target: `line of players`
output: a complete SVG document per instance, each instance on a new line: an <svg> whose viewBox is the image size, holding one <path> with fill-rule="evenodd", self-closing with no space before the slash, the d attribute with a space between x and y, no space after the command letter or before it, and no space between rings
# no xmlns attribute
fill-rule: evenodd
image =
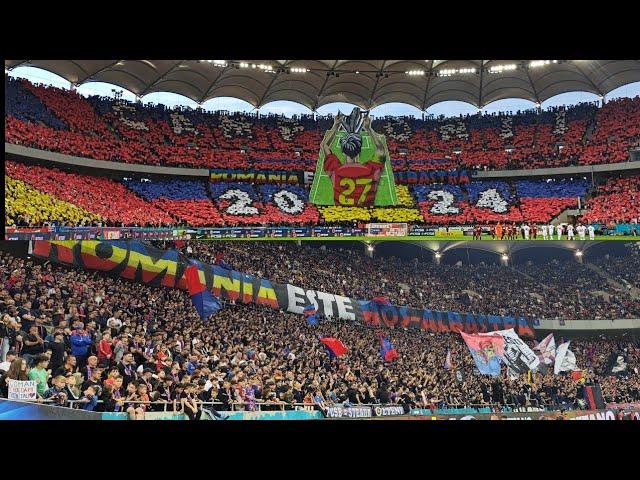
<svg viewBox="0 0 640 480"><path fill-rule="evenodd" d="M492 239L497 240L517 240L519 237L525 240L534 239L538 239L541 234L542 240L562 240L562 236L566 233L567 240L575 240L575 234L577 233L579 240L586 240L587 233L590 240L595 240L595 229L592 224L586 226L580 223L575 227L571 224L548 225L524 224L517 226L516 223L510 224L503 224L499 223L494 226L489 227ZM483 232L483 225L477 225L473 227L473 240L480 240ZM554 238L554 233L558 237Z"/></svg>

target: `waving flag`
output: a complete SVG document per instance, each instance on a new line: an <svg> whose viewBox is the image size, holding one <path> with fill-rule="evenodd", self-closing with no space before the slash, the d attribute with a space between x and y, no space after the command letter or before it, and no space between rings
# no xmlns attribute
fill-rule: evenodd
<svg viewBox="0 0 640 480"><path fill-rule="evenodd" d="M504 354L500 355L503 361L507 366L510 372L514 378L520 374L524 374L529 370L536 370L540 364L539 358L519 336L515 332L513 328L505 330L495 331L494 334L499 334L505 339L504 348ZM478 334L482 336L487 334Z"/></svg>
<svg viewBox="0 0 640 480"><path fill-rule="evenodd" d="M398 354L393 345L380 333L381 355L384 361L392 361L398 359Z"/></svg>
<svg viewBox="0 0 640 480"><path fill-rule="evenodd" d="M562 371L570 371L577 370L576 363L576 359L574 353L569 350L570 341L568 341L559 345L556 351L556 356L554 364L554 373L556 375Z"/></svg>
<svg viewBox="0 0 640 480"><path fill-rule="evenodd" d="M468 334L460 332L464 340L468 347L477 367L481 374L495 376L499 376L502 362L501 356L504 354L505 339L500 335L496 334L487 334L483 335L475 334Z"/></svg>
<svg viewBox="0 0 640 480"><path fill-rule="evenodd" d="M448 349L444 365L444 369L448 370L451 369L452 365L451 358L451 353L450 349Z"/></svg>
<svg viewBox="0 0 640 480"><path fill-rule="evenodd" d="M330 337L320 339L327 349L329 354L331 358L339 357L348 351L348 349L338 339Z"/></svg>
<svg viewBox="0 0 640 480"><path fill-rule="evenodd" d="M206 288L200 281L199 272L197 266L192 264L185 271L185 276L190 296L193 304L202 319L208 318L209 316L214 314L222 308L222 306L218 299L210 292Z"/></svg>
<svg viewBox="0 0 640 480"><path fill-rule="evenodd" d="M584 384L585 382L585 375L586 371L584 370L573 370L571 373L571 377L573 381L577 382L579 384Z"/></svg>
<svg viewBox="0 0 640 480"><path fill-rule="evenodd" d="M318 323L316 315L317 311L316 307L312 304L310 304L303 308L303 313L306 318L309 325L313 325L314 327Z"/></svg>
<svg viewBox="0 0 640 480"><path fill-rule="evenodd" d="M229 270L233 270L233 269L229 264L224 261L223 256L224 258L224 253L222 252L217 252L215 258L214 265L216 265L224 269Z"/></svg>
<svg viewBox="0 0 640 480"><path fill-rule="evenodd" d="M627 369L627 362L625 358L625 355L617 351L615 351L610 354L607 365L606 370L606 375L614 375L623 374Z"/></svg>
<svg viewBox="0 0 640 480"><path fill-rule="evenodd" d="M388 298L383 296L377 296L372 298L372 301L377 304L380 305L388 306L392 305L392 304Z"/></svg>
<svg viewBox="0 0 640 480"><path fill-rule="evenodd" d="M556 354L556 346L554 338L553 333L551 333L534 347L533 350L539 352L538 357L541 363L547 365L551 365L554 363Z"/></svg>

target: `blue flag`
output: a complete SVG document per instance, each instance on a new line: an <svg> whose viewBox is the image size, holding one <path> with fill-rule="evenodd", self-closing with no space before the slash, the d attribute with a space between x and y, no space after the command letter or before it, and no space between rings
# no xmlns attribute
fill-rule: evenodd
<svg viewBox="0 0 640 480"><path fill-rule="evenodd" d="M316 316L317 310L313 304L310 304L303 308L303 313L305 316L307 320L308 324L313 326L317 325L318 321Z"/></svg>
<svg viewBox="0 0 640 480"><path fill-rule="evenodd" d="M381 347L380 351L383 361L392 361L398 359L398 354L396 350L392 344L380 333L380 341Z"/></svg>
<svg viewBox="0 0 640 480"><path fill-rule="evenodd" d="M233 270L233 268L227 263L223 260L221 259L218 264L218 266L224 269L229 270Z"/></svg>
<svg viewBox="0 0 640 480"><path fill-rule="evenodd" d="M222 308L220 301L200 283L199 272L197 266L193 264L186 268L185 275L190 296L194 306L198 312L199 316L204 319L214 314Z"/></svg>

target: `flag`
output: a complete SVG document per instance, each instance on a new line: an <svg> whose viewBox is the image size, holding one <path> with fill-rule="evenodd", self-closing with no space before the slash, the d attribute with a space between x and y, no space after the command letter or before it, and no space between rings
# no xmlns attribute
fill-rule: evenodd
<svg viewBox="0 0 640 480"><path fill-rule="evenodd" d="M309 325L313 325L314 327L318 323L316 315L317 311L316 307L312 304L310 304L303 308L303 313L306 318Z"/></svg>
<svg viewBox="0 0 640 480"><path fill-rule="evenodd" d="M384 361L390 361L394 360L398 358L398 353L390 342L380 333L381 355Z"/></svg>
<svg viewBox="0 0 640 480"><path fill-rule="evenodd" d="M217 265L221 268L228 270L233 270L233 268L223 260L221 259Z"/></svg>
<svg viewBox="0 0 640 480"><path fill-rule="evenodd" d="M556 346L554 338L552 333L551 333L534 347L533 350L539 352L538 357L540 362L544 364L549 365L553 364L555 359L556 353Z"/></svg>
<svg viewBox="0 0 640 480"><path fill-rule="evenodd" d="M577 382L579 384L584 384L585 382L585 371L583 370L573 370L571 373L571 377L573 381Z"/></svg>
<svg viewBox="0 0 640 480"><path fill-rule="evenodd" d="M338 357L346 353L348 349L338 339L330 337L320 339L327 349L329 354L331 358Z"/></svg>
<svg viewBox="0 0 640 480"><path fill-rule="evenodd" d="M200 281L199 272L197 266L192 264L185 270L185 275L190 296L193 304L202 319L208 318L210 315L214 314L222 308L222 306L218 299L210 292L206 288Z"/></svg>
<svg viewBox="0 0 640 480"><path fill-rule="evenodd" d="M560 344L556 350L556 356L554 366L554 374L558 375L557 374L563 371L571 371L576 370L576 359L574 354L568 349L569 347L570 341L564 343Z"/></svg>
<svg viewBox="0 0 640 480"><path fill-rule="evenodd" d="M501 356L504 354L504 346L505 342L503 336L496 334L488 334L484 335L476 334L467 334L461 331L462 336L469 349L479 371L482 374L494 376L499 376L502 362Z"/></svg>
<svg viewBox="0 0 640 480"><path fill-rule="evenodd" d="M511 329L496 331L488 335L494 334L501 335L504 339L504 351L500 356L507 367L511 377L516 378L519 374L523 374L530 370L536 370L540 363L540 361L536 355L522 339L521 340L513 328ZM488 334L477 334L481 336L485 336Z"/></svg>
<svg viewBox="0 0 640 480"><path fill-rule="evenodd" d="M451 358L451 353L450 349L448 349L444 365L444 369L448 370L452 367Z"/></svg>
<svg viewBox="0 0 640 480"><path fill-rule="evenodd" d="M228 270L234 270L232 269L234 268L224 261L223 256L224 258L224 253L222 252L218 252L215 257L214 264L215 265L219 266L221 268Z"/></svg>
<svg viewBox="0 0 640 480"><path fill-rule="evenodd" d="M583 386L583 394L586 405L588 410L593 410L604 409L606 406L602 394L600 385L597 384L592 386Z"/></svg>
<svg viewBox="0 0 640 480"><path fill-rule="evenodd" d="M627 369L627 365L625 357L622 353L616 351L611 353L609 357L606 372L607 375L616 375L625 372Z"/></svg>
<svg viewBox="0 0 640 480"><path fill-rule="evenodd" d="M186 242L183 240L174 240L173 242L175 246L175 247L179 248L183 248L184 247Z"/></svg>
<svg viewBox="0 0 640 480"><path fill-rule="evenodd" d="M392 305L390 301L387 297L381 296L377 296L372 298L372 301L377 304L380 305L388 306Z"/></svg>

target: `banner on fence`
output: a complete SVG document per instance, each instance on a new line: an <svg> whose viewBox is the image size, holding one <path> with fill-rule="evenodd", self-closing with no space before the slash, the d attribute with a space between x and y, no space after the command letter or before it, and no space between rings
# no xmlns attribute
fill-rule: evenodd
<svg viewBox="0 0 640 480"><path fill-rule="evenodd" d="M101 420L101 414L96 412L50 405L5 399L0 399L0 420Z"/></svg>
<svg viewBox="0 0 640 480"><path fill-rule="evenodd" d="M12 380L7 380L8 386L8 399L13 400L35 400L37 397L37 381L28 381Z"/></svg>
<svg viewBox="0 0 640 480"><path fill-rule="evenodd" d="M454 185L461 184L466 184L470 182L470 176L467 170L460 170L454 169L452 170L441 170L419 171L402 171L394 172L394 176L397 184L415 185L434 184L450 184Z"/></svg>
<svg viewBox="0 0 640 480"><path fill-rule="evenodd" d="M533 329L527 319L520 317L472 314L426 310L394 305L382 305L366 300L360 300L315 290L308 290L289 284L280 284L248 274L193 260L198 269L201 281L216 297L232 301L262 305L302 315L305 307L313 303L319 315L329 318L357 321L373 326L396 326L426 330L432 332L460 332L474 333L513 329L522 337L533 337ZM33 255L54 262L102 271L148 285L187 289L184 273L191 260L175 250L162 250L138 241L34 241Z"/></svg>
<svg viewBox="0 0 640 480"><path fill-rule="evenodd" d="M223 169L211 169L209 173L210 182L244 182L256 184L268 184L266 183L303 185L312 183L313 179L313 172L295 171L259 170L245 170Z"/></svg>

